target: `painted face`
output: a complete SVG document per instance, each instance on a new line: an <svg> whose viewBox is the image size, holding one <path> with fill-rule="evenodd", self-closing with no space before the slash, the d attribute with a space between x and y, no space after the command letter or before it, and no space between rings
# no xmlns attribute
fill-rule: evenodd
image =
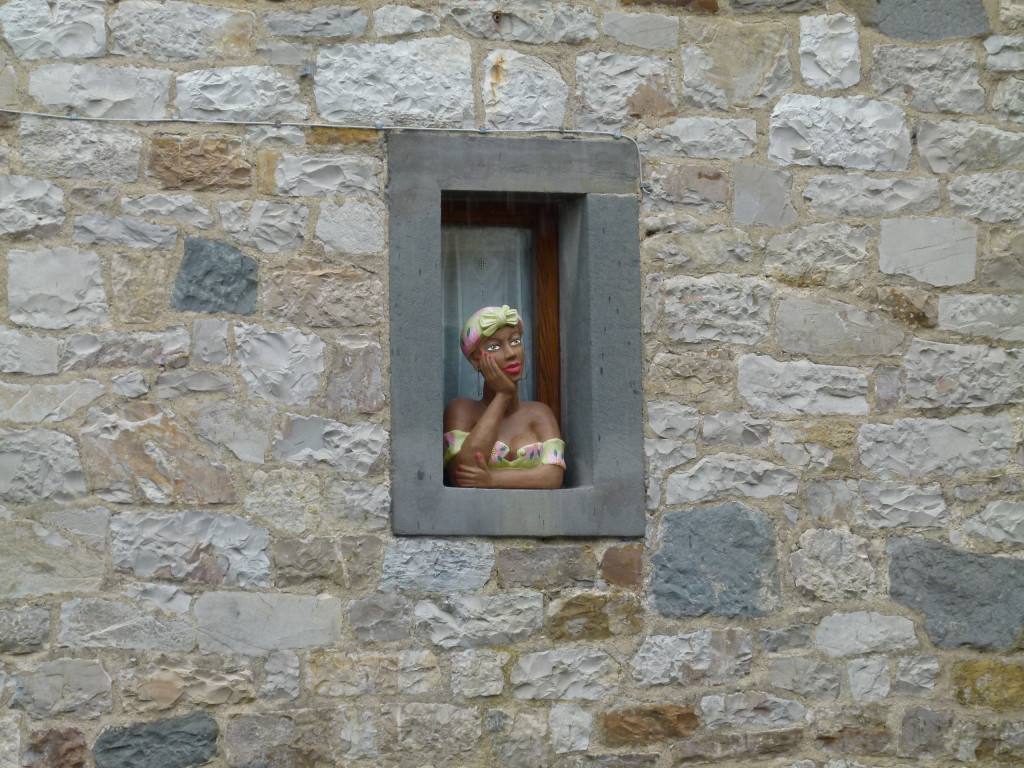
<svg viewBox="0 0 1024 768"><path fill-rule="evenodd" d="M497 330L496 332L481 343L472 361L475 369L480 370L480 359L482 355L487 354L491 355L506 374L515 381L521 377L525 358L525 349L521 331L518 326L506 326Z"/></svg>

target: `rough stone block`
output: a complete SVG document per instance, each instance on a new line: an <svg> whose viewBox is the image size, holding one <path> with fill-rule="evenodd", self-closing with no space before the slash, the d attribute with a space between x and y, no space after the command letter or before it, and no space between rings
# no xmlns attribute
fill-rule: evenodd
<svg viewBox="0 0 1024 768"><path fill-rule="evenodd" d="M871 171L901 171L907 168L910 157L910 136L904 112L894 105L860 96L848 98L823 98L801 94L787 94L777 102L770 119L768 158L778 163L814 166L836 166Z"/></svg>
<svg viewBox="0 0 1024 768"><path fill-rule="evenodd" d="M757 108L767 106L792 85L792 74L789 62L790 35L785 25L775 22L756 23L689 17L684 20L683 35L684 44L681 49L682 78L682 98L686 104L701 109ZM736 50L743 50L743 56L736 56Z"/></svg>
<svg viewBox="0 0 1024 768"><path fill-rule="evenodd" d="M691 117L678 119L666 126L643 133L637 138L645 157L681 157L719 159L735 159L749 155L754 151L756 134L756 121L749 119L726 119L707 117Z"/></svg>
<svg viewBox="0 0 1024 768"><path fill-rule="evenodd" d="M851 694L856 701L878 701L889 695L890 687L888 660L882 657L853 660L848 666L847 671Z"/></svg>
<svg viewBox="0 0 1024 768"><path fill-rule="evenodd" d="M1024 625L1024 565L1016 559L974 554L922 539L895 538L889 540L887 548L890 558L890 595L894 601L925 613L925 629L935 646L946 648L968 645L985 650L1008 649Z"/></svg>
<svg viewBox="0 0 1024 768"><path fill-rule="evenodd" d="M631 595L584 593L553 601L549 607L548 632L552 639L559 640L603 639L618 634L631 634L640 630L642 610L636 598Z"/></svg>
<svg viewBox="0 0 1024 768"><path fill-rule="evenodd" d="M488 39L538 44L547 43L562 43L576 45L596 39L598 35L597 20L588 8L564 3L557 3L546 0L517 0L503 6L496 16L488 6L472 3L458 5L453 3L444 6L444 21L457 26L473 36Z"/></svg>
<svg viewBox="0 0 1024 768"><path fill-rule="evenodd" d="M860 430L858 445L861 463L886 478L893 473L916 477L1000 468L1009 460L1013 443L1012 426L1007 417L962 415L943 419L902 419L890 424L865 424Z"/></svg>
<svg viewBox="0 0 1024 768"><path fill-rule="evenodd" d="M329 154L312 155L282 155L277 161L274 172L274 194L292 196L374 195L378 193L377 175L380 171L380 162L372 158Z"/></svg>
<svg viewBox="0 0 1024 768"><path fill-rule="evenodd" d="M956 699L962 704L985 707L1001 712L1011 712L1020 709L1024 702L1024 666L1006 663L995 659L984 659L976 661L962 661L955 664L952 671L951 682Z"/></svg>
<svg viewBox="0 0 1024 768"><path fill-rule="evenodd" d="M901 328L876 313L864 311L852 305L830 300L813 301L793 296L782 299L776 311L776 320L779 345L784 351L803 354L835 356L874 355L893 355L903 344L904 334Z"/></svg>
<svg viewBox="0 0 1024 768"><path fill-rule="evenodd" d="M939 315L938 328L964 334L1013 341L1024 341L1024 295L965 294L963 295L944 295L939 298L938 311Z"/></svg>
<svg viewBox="0 0 1024 768"><path fill-rule="evenodd" d="M472 591L482 588L490 578L495 561L494 546L488 543L422 538L398 538L389 543L385 551L381 587L381 591L392 592L400 590L417 591L450 592Z"/></svg>
<svg viewBox="0 0 1024 768"><path fill-rule="evenodd" d="M435 655L429 651L412 650L392 653L313 653L309 662L310 689L317 695L344 697L372 694L387 696L400 696L436 693L440 687L441 677Z"/></svg>
<svg viewBox="0 0 1024 768"><path fill-rule="evenodd" d="M906 404L912 407L984 407L1024 401L1024 350L995 348L982 345L963 345L943 344L915 339L904 357Z"/></svg>
<svg viewBox="0 0 1024 768"><path fill-rule="evenodd" d="M179 397L195 393L226 392L233 392L233 380L225 373L205 370L185 369L179 369L158 374L154 382L153 393L154 398L166 399Z"/></svg>
<svg viewBox="0 0 1024 768"><path fill-rule="evenodd" d="M503 49L490 52L484 62L484 78L480 86L487 126L499 129L561 128L564 122L569 88L558 71L540 58L521 54L513 50Z"/></svg>
<svg viewBox="0 0 1024 768"><path fill-rule="evenodd" d="M456 695L466 698L501 695L505 687L503 668L511 658L509 654L504 652L467 650L451 654L452 672L452 689Z"/></svg>
<svg viewBox="0 0 1024 768"><path fill-rule="evenodd" d="M269 315L303 325L316 327L359 326L376 324L384 320L384 289L379 277L353 267L328 265L312 261L291 261L288 265L273 271L264 281L263 299L266 311Z"/></svg>
<svg viewBox="0 0 1024 768"><path fill-rule="evenodd" d="M798 477L796 471L768 462L725 453L705 457L690 469L677 472L669 476L666 488L666 503L670 505L687 504L704 500L736 495L754 498L764 498L780 495L791 495L797 491Z"/></svg>
<svg viewBox="0 0 1024 768"><path fill-rule="evenodd" d="M567 648L528 654L521 657L512 668L509 679L513 696L518 699L572 699L595 700L616 693L622 672L613 658L603 651L595 648Z"/></svg>
<svg viewBox="0 0 1024 768"><path fill-rule="evenodd" d="M878 528L901 527L945 527L949 521L948 512L939 484L919 486L893 481L860 481L859 492L864 504L856 512L856 522Z"/></svg>
<svg viewBox="0 0 1024 768"><path fill-rule="evenodd" d="M149 663L123 671L119 681L129 706L138 711L157 711L169 709L179 704L186 704L195 706L248 703L256 697L252 670L243 665L228 663L199 667L189 662L173 663L166 659L157 662Z"/></svg>
<svg viewBox="0 0 1024 768"><path fill-rule="evenodd" d="M658 57L642 57L618 53L599 52L583 54L576 59L576 96L574 103L577 127L586 130L613 130L627 124L635 117L669 117L677 115L676 94L673 84L673 67L668 60Z"/></svg>
<svg viewBox="0 0 1024 768"><path fill-rule="evenodd" d="M839 175L825 174L814 177L804 190L803 196L816 213L829 216L856 216L872 218L896 213L917 214L929 213L937 209L940 205L938 180L932 179L916 179L910 178L882 179L854 173Z"/></svg>
<svg viewBox="0 0 1024 768"><path fill-rule="evenodd" d="M974 36L985 33L988 29L988 21L982 0L881 0L877 13L877 25L880 31L890 37L916 41L931 41Z"/></svg>
<svg viewBox="0 0 1024 768"><path fill-rule="evenodd" d="M727 172L706 166L680 164L654 161L650 163L648 178L652 188L645 196L644 203L645 209L670 212L683 208L705 213L724 206L729 201L729 178ZM672 263L683 263L688 259L673 251L663 250L658 253L661 258ZM649 240L644 246L651 246Z"/></svg>
<svg viewBox="0 0 1024 768"><path fill-rule="evenodd" d="M448 704L420 703L387 703L380 708L380 737L381 749L388 753L415 755L415 761L430 759L451 763L453 758L462 759L477 750L482 731L479 713L475 707L461 708Z"/></svg>
<svg viewBox="0 0 1024 768"><path fill-rule="evenodd" d="M410 622L408 614L408 602L402 597L395 595L382 595L378 594L352 601L349 605L349 622L358 642L388 642L407 638L410 634Z"/></svg>
<svg viewBox="0 0 1024 768"><path fill-rule="evenodd" d="M101 732L93 747L93 755L98 768L133 768L144 765L148 768L188 768L206 763L216 752L216 742L218 735L218 725L211 715L201 710L182 717L160 720L117 728L108 728Z"/></svg>
<svg viewBox="0 0 1024 768"><path fill-rule="evenodd" d="M25 116L20 121L21 160L26 169L41 176L102 180L108 182L130 182L138 179L142 138L137 132L120 126L81 122L54 120Z"/></svg>
<svg viewBox="0 0 1024 768"><path fill-rule="evenodd" d="M656 610L663 615L681 618L709 613L727 616L762 616L776 609L779 601L779 575L771 524L765 515L736 502L685 511L668 511L662 521L661 544L653 559L654 572L651 578L651 595Z"/></svg>
<svg viewBox="0 0 1024 768"><path fill-rule="evenodd" d="M123 0L114 10L109 21L113 39L111 50L112 54L152 59L163 62L184 61L210 57L240 55L248 52L255 34L256 18L254 13L214 7L176 0L160 3L149 0Z"/></svg>
<svg viewBox="0 0 1024 768"><path fill-rule="evenodd" d="M914 623L907 617L860 611L846 614L834 614L821 619L814 636L815 647L826 655L833 658L914 647L918 644L915 634Z"/></svg>
<svg viewBox="0 0 1024 768"><path fill-rule="evenodd" d="M28 768L87 768L86 758L88 749L83 733L75 728L55 728L35 731L29 736L22 765ZM18 739L16 731L8 737L7 743L17 750ZM16 766L16 760L12 757L9 765ZM4 752L0 747L0 760L4 759Z"/></svg>
<svg viewBox="0 0 1024 768"><path fill-rule="evenodd" d="M391 44L345 44L321 49L316 61L315 94L318 113L328 121L373 125L376 121L388 124L470 127L473 119L473 93L469 43L452 37L446 36L396 42Z"/></svg>
<svg viewBox="0 0 1024 768"><path fill-rule="evenodd" d="M749 691L731 694L705 696L701 699L700 706L702 724L711 728L733 725L775 726L788 725L801 720L805 713L805 707L798 702L784 699L763 692Z"/></svg>
<svg viewBox="0 0 1024 768"><path fill-rule="evenodd" d="M992 100L992 111L997 119L1024 124L1024 79L1008 77L1000 82L993 91Z"/></svg>
<svg viewBox="0 0 1024 768"><path fill-rule="evenodd" d="M176 227L154 224L143 219L132 217L109 217L101 214L87 213L76 217L74 224L74 242L87 244L116 245L142 249L172 250L176 243L178 231Z"/></svg>
<svg viewBox="0 0 1024 768"><path fill-rule="evenodd" d="M122 209L128 214L143 217L164 218L187 224L200 229L208 229L215 223L209 210L196 202L195 196L189 195L151 194L136 198L121 198Z"/></svg>
<svg viewBox="0 0 1024 768"><path fill-rule="evenodd" d="M589 546L571 545L542 545L528 548L503 548L497 554L497 574L500 584L505 587L525 587L537 590L592 586L597 578L593 551Z"/></svg>
<svg viewBox="0 0 1024 768"><path fill-rule="evenodd" d="M50 329L105 324L108 318L107 298L104 290L100 259L95 252L63 247L33 251L10 250L8 254L8 297L10 320L16 324Z"/></svg>
<svg viewBox="0 0 1024 768"><path fill-rule="evenodd" d="M973 49L965 42L927 49L892 45L875 46L872 67L872 85L878 96L929 112L979 113L985 108L986 95L978 79L977 57Z"/></svg>
<svg viewBox="0 0 1024 768"><path fill-rule="evenodd" d="M280 119L303 119L308 115L308 109L300 98L298 83L270 67L250 66L239 66L188 72L177 77L175 104L182 118L248 121L268 121Z"/></svg>
<svg viewBox="0 0 1024 768"><path fill-rule="evenodd" d="M324 399L325 404L333 412L354 410L363 413L377 413L383 409L385 401L381 368L382 350L375 337L370 335L346 335L338 338L336 356L328 374L328 381Z"/></svg>
<svg viewBox="0 0 1024 768"><path fill-rule="evenodd" d="M769 419L758 419L745 412L721 412L704 415L702 436L706 446L729 446L752 447L766 445L770 439L772 423Z"/></svg>
<svg viewBox="0 0 1024 768"><path fill-rule="evenodd" d="M195 440L184 431L172 412L152 403L137 400L119 408L91 409L80 433L82 455L89 479L91 491L103 499L120 503L142 501L159 504L185 503L190 504L234 503L237 499L230 474L224 465L210 460L200 454Z"/></svg>
<svg viewBox="0 0 1024 768"><path fill-rule="evenodd" d="M54 385L35 384L29 385L0 383L0 419L18 423L59 422L68 419L105 393L105 387L96 380L87 379Z"/></svg>
<svg viewBox="0 0 1024 768"><path fill-rule="evenodd" d="M200 190L226 188L246 188L252 183L252 165L245 159L240 141L224 137L204 136L193 138L183 138L171 136L155 136L152 141L148 171L163 187Z"/></svg>
<svg viewBox="0 0 1024 768"><path fill-rule="evenodd" d="M799 52L802 78L809 87L826 89L848 88L860 82L861 59L856 18L845 14L831 15L801 16L800 21L800 35Z"/></svg>
<svg viewBox="0 0 1024 768"><path fill-rule="evenodd" d="M0 23L3 27L4 36L14 52L20 59L31 60L54 58L79 58L103 56L106 52L106 38L104 4L102 0L58 0L52 4L41 0L13 0L0 9Z"/></svg>
<svg viewBox="0 0 1024 768"><path fill-rule="evenodd" d="M648 744L653 741L676 739L690 735L699 726L699 721L692 708L674 705L647 705L616 708L605 713L605 742L612 746L621 746L631 744Z"/></svg>
<svg viewBox="0 0 1024 768"><path fill-rule="evenodd" d="M774 10L785 12L799 12L811 10L824 4L824 0L735 0L734 5L735 9L740 12L758 12Z"/></svg>
<svg viewBox="0 0 1024 768"><path fill-rule="evenodd" d="M738 224L759 225L773 227L786 227L797 221L797 213L792 201L792 175L787 172L746 163L737 163L734 173L734 219Z"/></svg>
<svg viewBox="0 0 1024 768"><path fill-rule="evenodd" d="M266 253L277 253L281 251L299 249L303 242L309 210L305 205L261 200L257 200L250 203L238 202L219 202L218 207L225 232L240 245L253 246Z"/></svg>
<svg viewBox="0 0 1024 768"><path fill-rule="evenodd" d="M43 649L48 639L50 623L50 615L47 609L26 607L10 610L0 610L0 652L11 654L32 653Z"/></svg>
<svg viewBox="0 0 1024 768"><path fill-rule="evenodd" d="M0 562L5 563L0 575L0 596L14 598L69 592L94 592L99 590L104 570L102 555L41 525L27 522L0 522Z"/></svg>
<svg viewBox="0 0 1024 768"><path fill-rule="evenodd" d="M769 241L764 263L772 274L779 275L782 279L802 285L844 285L857 284L866 273L869 263L869 255L867 249L870 231L865 228L856 228L840 223L818 223L774 236Z"/></svg>
<svg viewBox="0 0 1024 768"><path fill-rule="evenodd" d="M649 49L674 49L679 43L679 18L651 13L635 13L605 12L602 24L602 32L624 44Z"/></svg>
<svg viewBox="0 0 1024 768"><path fill-rule="evenodd" d="M385 208L377 201L357 201L346 201L340 205L326 200L321 206L320 215L316 224L316 237L322 241L329 251L355 255L375 254L384 250L385 242L384 228Z"/></svg>
<svg viewBox="0 0 1024 768"><path fill-rule="evenodd" d="M754 278L740 277L722 274L701 278L678 276L666 279L662 286L665 298L663 329L670 337L684 342L718 341L743 344L755 344L767 337L772 288L768 283Z"/></svg>
<svg viewBox="0 0 1024 768"><path fill-rule="evenodd" d="M306 11L269 12L264 15L264 20L268 30L272 35L298 37L327 38L358 36L365 32L368 20L358 7L338 6L323 6Z"/></svg>
<svg viewBox="0 0 1024 768"><path fill-rule="evenodd" d="M759 639L762 651L770 653L777 653L789 650L801 649L810 647L810 640L811 624L797 624L777 629L759 629Z"/></svg>
<svg viewBox="0 0 1024 768"><path fill-rule="evenodd" d="M250 395L274 402L297 405L308 404L317 388L320 374L325 370L323 357L326 344L315 334L305 335L295 328L286 328L278 332L268 332L260 325L240 325L235 327L236 358Z"/></svg>
<svg viewBox="0 0 1024 768"><path fill-rule="evenodd" d="M769 675L772 686L798 695L816 699L831 700L838 698L840 691L840 679L835 667L827 663L804 657L775 659L769 664Z"/></svg>
<svg viewBox="0 0 1024 768"><path fill-rule="evenodd" d="M752 656L752 638L748 631L734 628L725 630L706 629L683 635L654 635L647 637L630 662L633 679L642 687L675 682L685 686L731 683L749 674Z"/></svg>
<svg viewBox="0 0 1024 768"><path fill-rule="evenodd" d="M65 219L64 194L61 188L44 180L19 175L0 174L0 235L21 235L33 237L49 237L58 233Z"/></svg>
<svg viewBox="0 0 1024 768"><path fill-rule="evenodd" d="M259 464L264 463L274 429L278 421L278 412L272 408L239 404L231 402L210 402L198 407L190 421L198 437L212 445L227 447L238 459ZM159 396L164 374L157 379L158 389L154 391L154 396Z"/></svg>
<svg viewBox="0 0 1024 768"><path fill-rule="evenodd" d="M874 598L878 589L878 576L869 556L869 544L868 540L842 529L810 529L801 534L798 543L798 548L790 558L795 585L802 591L827 602L841 602L847 600Z"/></svg>
<svg viewBox="0 0 1024 768"><path fill-rule="evenodd" d="M644 451L649 474L653 476L661 476L667 471L683 464L696 457L697 453L696 444L666 439L644 439Z"/></svg>
<svg viewBox="0 0 1024 768"><path fill-rule="evenodd" d="M362 530L380 530L389 526L391 502L389 487L353 481L337 476L331 476L326 479L324 497L324 522L332 526L350 527Z"/></svg>
<svg viewBox="0 0 1024 768"><path fill-rule="evenodd" d="M584 709L574 704L556 702L551 705L549 712L549 725L551 733L551 742L553 751L557 754L585 751L589 748L593 717Z"/></svg>
<svg viewBox="0 0 1024 768"><path fill-rule="evenodd" d="M803 728L796 727L758 732L711 732L674 744L672 751L673 758L680 763L696 762L701 763L716 760L754 758L763 755L775 755L787 753L796 749L802 741L804 733Z"/></svg>
<svg viewBox="0 0 1024 768"><path fill-rule="evenodd" d="M1018 35L995 35L985 39L983 43L987 54L985 58L985 69L999 71L1024 71L1024 36ZM1007 0L1012 3L1017 0Z"/></svg>
<svg viewBox="0 0 1024 768"><path fill-rule="evenodd" d="M930 695L934 687L940 667L938 658L931 656L918 656L898 659L896 677L893 687L893 693L905 695L924 696Z"/></svg>
<svg viewBox="0 0 1024 768"><path fill-rule="evenodd" d="M134 606L96 598L78 599L62 603L60 620L61 626L57 641L60 646L79 648L118 648L139 650L192 651L196 643L196 632L188 622L164 619L142 613Z"/></svg>
<svg viewBox="0 0 1024 768"><path fill-rule="evenodd" d="M949 711L937 711L922 707L915 707L905 712L902 721L900 734L897 746L897 755L916 758L939 757L946 753L945 744L953 722L953 713Z"/></svg>
<svg viewBox="0 0 1024 768"><path fill-rule="evenodd" d="M342 604L340 600L324 595L314 596L268 593L263 594L236 592L207 592L195 599L194 613L199 636L199 645L202 653L235 653L245 655L263 655L272 650L304 648L335 644L340 637L342 621Z"/></svg>
<svg viewBox="0 0 1024 768"><path fill-rule="evenodd" d="M998 542L1005 542L1024 543L1024 502L1018 502L1007 500L1001 500L988 504L979 515L966 521L965 528L968 532Z"/></svg>
<svg viewBox="0 0 1024 768"><path fill-rule="evenodd" d="M130 67L109 68L92 65L79 65L59 63L38 67L30 73L29 94L47 107L63 107L84 115L95 117L126 118L161 118L165 116L169 94L171 72L167 70Z"/></svg>
<svg viewBox="0 0 1024 768"><path fill-rule="evenodd" d="M388 434L380 425L367 422L350 425L316 416L306 417L289 415L280 436L273 444L274 456L306 467L322 461L346 474L364 476L378 468L387 445Z"/></svg>
<svg viewBox="0 0 1024 768"><path fill-rule="evenodd" d="M819 365L802 360L781 362L767 356L745 355L739 359L738 390L751 410L787 415L842 413L859 415L868 413L867 394L868 378L855 367Z"/></svg>
<svg viewBox="0 0 1024 768"><path fill-rule="evenodd" d="M67 715L82 719L94 719L111 710L111 679L99 661L82 659L62 658L45 662L17 674L15 693L10 702L12 708L25 711L33 718L41 719Z"/></svg>
<svg viewBox="0 0 1024 768"><path fill-rule="evenodd" d="M1024 134L1001 130L991 126L969 121L947 121L941 122L921 121L917 133L918 148L923 168L934 173L946 173L967 171L994 170L1015 164L1024 154Z"/></svg>
<svg viewBox="0 0 1024 768"><path fill-rule="evenodd" d="M60 502L72 501L84 495L86 490L78 449L74 440L67 435L49 430L37 429L21 431L0 429L0 500L12 502L33 502L47 499Z"/></svg>
<svg viewBox="0 0 1024 768"><path fill-rule="evenodd" d="M1018 223L1024 219L1024 171L1011 171L961 176L949 182L950 201L954 211L992 223L1007 221Z"/></svg>
<svg viewBox="0 0 1024 768"><path fill-rule="evenodd" d="M397 5L384 5L374 10L373 15L374 31L378 37L416 34L422 32L438 31L440 27L440 20L434 14L407 6Z"/></svg>
<svg viewBox="0 0 1024 768"><path fill-rule="evenodd" d="M354 536L291 538L277 541L270 548L276 571L275 584L280 587L291 587L323 580L350 590L364 589L375 583L381 552L381 542L377 537L365 535Z"/></svg>
<svg viewBox="0 0 1024 768"><path fill-rule="evenodd" d="M255 311L257 276L257 262L232 246L223 242L197 237L186 237L184 257L181 263L171 296L171 303L174 308L185 311L228 312L246 315Z"/></svg>
<svg viewBox="0 0 1024 768"><path fill-rule="evenodd" d="M25 334L0 326L0 372L39 375L57 373L61 342L56 338Z"/></svg>
<svg viewBox="0 0 1024 768"><path fill-rule="evenodd" d="M270 563L267 553L269 535L267 529L254 526L245 518L196 510L177 512L126 512L113 516L110 523L112 558L118 567L131 569L137 576L194 580L208 584L244 587L268 586Z"/></svg>
<svg viewBox="0 0 1024 768"><path fill-rule="evenodd" d="M73 334L66 338L61 351L60 360L60 370L77 370L98 367L151 366L181 367L187 361L190 341L188 331L182 326L174 326L163 331L132 333L114 332Z"/></svg>

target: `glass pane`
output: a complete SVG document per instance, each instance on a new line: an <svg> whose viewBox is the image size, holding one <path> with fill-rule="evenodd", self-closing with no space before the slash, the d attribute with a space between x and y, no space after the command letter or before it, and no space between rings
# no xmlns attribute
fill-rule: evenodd
<svg viewBox="0 0 1024 768"><path fill-rule="evenodd" d="M478 399L481 394L481 377L463 357L459 348L458 339L463 323L474 312L482 307L508 305L519 310L523 318L527 342L526 357L527 379L520 384L520 397L524 400L534 400L533 355L533 237L529 228L482 226L446 225L442 227L442 254L444 277L444 358L445 403L458 396Z"/></svg>

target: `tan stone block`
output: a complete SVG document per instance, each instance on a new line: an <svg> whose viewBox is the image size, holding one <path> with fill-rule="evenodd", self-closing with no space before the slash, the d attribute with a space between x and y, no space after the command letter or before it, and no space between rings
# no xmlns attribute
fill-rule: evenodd
<svg viewBox="0 0 1024 768"><path fill-rule="evenodd" d="M919 289L899 287L873 287L863 289L857 292L864 299L887 311L894 319L914 325L927 328L935 327L938 322L938 296Z"/></svg>
<svg viewBox="0 0 1024 768"><path fill-rule="evenodd" d="M719 11L719 4L718 0L622 0L622 6L645 6L656 5L665 6L673 8L685 8L692 11L697 11L713 13Z"/></svg>
<svg viewBox="0 0 1024 768"><path fill-rule="evenodd" d="M667 117L675 116L677 112L671 83L668 77L661 75L652 75L641 83L626 100L630 116Z"/></svg>
<svg viewBox="0 0 1024 768"><path fill-rule="evenodd" d="M1024 708L1024 666L1004 663L993 660L985 660L973 662L961 662L955 665L952 675L952 683L957 700L963 704L988 707L997 711L1009 711Z"/></svg>
<svg viewBox="0 0 1024 768"><path fill-rule="evenodd" d="M749 733L714 733L686 741L677 742L674 747L673 754L676 763L697 762L726 758L746 757L787 752L797 747L802 739L803 731L800 727L788 729Z"/></svg>
<svg viewBox="0 0 1024 768"><path fill-rule="evenodd" d="M593 585L596 574L593 551L588 545L542 546L528 548L509 548L500 550L497 555L497 567L500 584L505 587L528 587L534 589L543 589Z"/></svg>
<svg viewBox="0 0 1024 768"><path fill-rule="evenodd" d="M257 181L257 193L270 195L274 193L276 182L276 169L278 162L284 153L279 150L263 148L257 151L255 156Z"/></svg>
<svg viewBox="0 0 1024 768"><path fill-rule="evenodd" d="M153 139L149 171L165 188L176 188L200 190L219 188L244 188L250 186L252 179L252 165L244 158L241 142L227 137L204 136L197 138L180 138L169 136L158 136Z"/></svg>
<svg viewBox="0 0 1024 768"><path fill-rule="evenodd" d="M124 691L128 705L139 711L157 711L169 709L180 703L195 705L236 704L251 701L255 698L255 689L251 670L241 666L221 666L209 668L197 668L190 664L171 664L160 661L128 671Z"/></svg>
<svg viewBox="0 0 1024 768"><path fill-rule="evenodd" d="M571 597L554 605L553 612L549 620L549 631L554 639L602 639L612 635L638 631L641 627L641 608L635 596L628 595L583 594Z"/></svg>
<svg viewBox="0 0 1024 768"><path fill-rule="evenodd" d="M316 127L306 130L306 141L309 146L333 146L360 143L369 143L381 140L382 134L374 129L321 127Z"/></svg>
<svg viewBox="0 0 1024 768"><path fill-rule="evenodd" d="M698 727L699 722L692 707L672 705L647 705L643 706L625 707L608 711L605 716L605 742L612 746L643 743L655 740L673 739L688 736Z"/></svg>

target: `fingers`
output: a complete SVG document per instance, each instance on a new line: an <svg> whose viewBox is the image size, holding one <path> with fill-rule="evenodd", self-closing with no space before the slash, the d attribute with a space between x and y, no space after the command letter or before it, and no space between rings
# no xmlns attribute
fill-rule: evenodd
<svg viewBox="0 0 1024 768"><path fill-rule="evenodd" d="M477 465L480 469L486 471L487 467L484 457L482 453L476 453L475 457Z"/></svg>

